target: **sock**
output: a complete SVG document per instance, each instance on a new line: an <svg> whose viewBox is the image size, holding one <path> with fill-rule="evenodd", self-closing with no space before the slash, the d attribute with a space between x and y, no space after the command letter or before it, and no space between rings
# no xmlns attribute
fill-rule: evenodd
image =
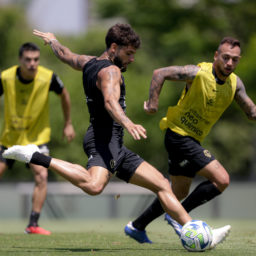
<svg viewBox="0 0 256 256"><path fill-rule="evenodd" d="M50 163L52 158L49 156L47 156L39 152L35 152L32 156L30 163L31 163L43 166L47 168L49 168Z"/></svg>
<svg viewBox="0 0 256 256"><path fill-rule="evenodd" d="M40 216L40 213L39 213L32 211L31 210L30 218L29 222L28 227L31 226L38 226L38 220Z"/></svg>
<svg viewBox="0 0 256 256"><path fill-rule="evenodd" d="M187 212L189 212L195 208L211 200L217 196L221 194L221 190L220 192L210 181L206 181L199 184L182 203L183 206Z"/></svg>
<svg viewBox="0 0 256 256"><path fill-rule="evenodd" d="M164 213L164 211L158 198L156 198L150 206L134 221L132 223L135 228L142 231L145 230L146 226L155 219L160 216Z"/></svg>

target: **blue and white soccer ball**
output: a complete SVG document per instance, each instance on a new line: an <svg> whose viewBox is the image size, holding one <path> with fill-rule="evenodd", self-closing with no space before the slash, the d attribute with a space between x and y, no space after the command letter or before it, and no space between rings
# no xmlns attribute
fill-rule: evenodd
<svg viewBox="0 0 256 256"><path fill-rule="evenodd" d="M204 222L200 220L193 220L189 222L188 222L182 227L181 232L180 238L183 246L186 250L191 251L196 251L201 252L199 251L204 251L209 248L212 242L212 232L210 227Z"/></svg>

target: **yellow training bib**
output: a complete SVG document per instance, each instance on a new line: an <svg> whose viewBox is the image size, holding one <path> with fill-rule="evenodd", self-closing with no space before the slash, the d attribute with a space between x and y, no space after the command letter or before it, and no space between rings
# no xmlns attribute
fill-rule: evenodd
<svg viewBox="0 0 256 256"><path fill-rule="evenodd" d="M172 131L184 136L190 136L201 142L207 135L210 131L212 127L231 103L235 94L237 82L237 76L233 73L227 78L224 84L217 84L214 76L212 72L212 63L202 63L198 64L200 68L190 88L186 93L185 87L177 105L173 107L168 107L167 116L162 119L160 123L160 128L165 129L169 127Z"/></svg>
<svg viewBox="0 0 256 256"><path fill-rule="evenodd" d="M50 138L49 113L49 109L48 96L50 83L52 78L53 72L39 65L35 79L31 83L23 84L16 76L18 66L14 66L2 72L1 77L4 94L4 126L0 141L0 144L9 147L16 144L22 145L26 145L31 143L39 145L49 142Z"/></svg>

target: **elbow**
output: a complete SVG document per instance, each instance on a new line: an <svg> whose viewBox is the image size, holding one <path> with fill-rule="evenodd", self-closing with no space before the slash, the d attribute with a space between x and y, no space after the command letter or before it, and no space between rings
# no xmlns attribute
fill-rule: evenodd
<svg viewBox="0 0 256 256"><path fill-rule="evenodd" d="M153 77L156 78L160 76L161 69L155 69L153 72Z"/></svg>
<svg viewBox="0 0 256 256"><path fill-rule="evenodd" d="M104 101L104 106L107 111L110 112L111 112L112 107L111 106L111 101L107 100Z"/></svg>

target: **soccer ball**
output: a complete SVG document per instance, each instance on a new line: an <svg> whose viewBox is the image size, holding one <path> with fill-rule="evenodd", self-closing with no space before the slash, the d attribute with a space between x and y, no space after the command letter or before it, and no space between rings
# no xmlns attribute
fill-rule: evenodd
<svg viewBox="0 0 256 256"><path fill-rule="evenodd" d="M183 246L186 250L191 251L204 251L210 247L212 240L212 232L210 227L204 222L200 220L193 220L189 222L188 222L182 227L181 232L180 238Z"/></svg>

